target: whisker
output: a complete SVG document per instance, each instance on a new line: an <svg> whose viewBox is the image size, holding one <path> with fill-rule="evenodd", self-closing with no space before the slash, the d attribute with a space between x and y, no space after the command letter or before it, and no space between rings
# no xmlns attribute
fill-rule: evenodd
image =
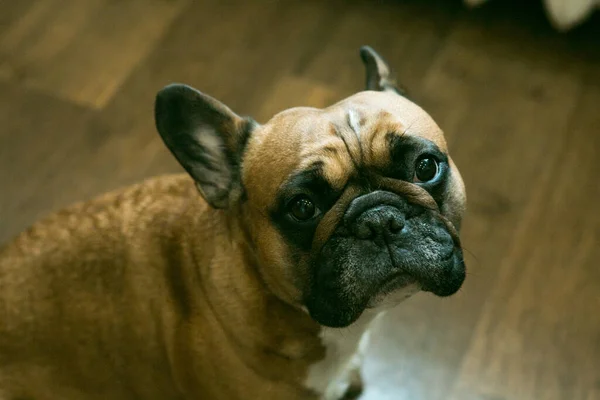
<svg viewBox="0 0 600 400"><path fill-rule="evenodd" d="M465 252L471 256L478 265L480 262L478 258L473 252L468 249L464 247L462 247L462 251Z"/></svg>

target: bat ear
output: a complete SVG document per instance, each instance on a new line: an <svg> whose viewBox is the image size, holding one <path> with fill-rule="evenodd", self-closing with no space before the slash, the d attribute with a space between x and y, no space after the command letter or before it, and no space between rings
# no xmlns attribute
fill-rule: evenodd
<svg viewBox="0 0 600 400"><path fill-rule="evenodd" d="M240 117L221 102L189 86L180 84L171 84L158 91L155 101L155 121L158 132L168 148L183 167L195 181L198 189L205 200L214 208L226 208L241 195L242 187L239 170L243 151L249 135L257 125L252 119Z"/></svg>
<svg viewBox="0 0 600 400"><path fill-rule="evenodd" d="M374 49L369 46L364 46L360 48L360 55L366 70L366 89L376 91L391 91L403 96L406 96L406 89L397 84L393 71L384 58L377 53Z"/></svg>

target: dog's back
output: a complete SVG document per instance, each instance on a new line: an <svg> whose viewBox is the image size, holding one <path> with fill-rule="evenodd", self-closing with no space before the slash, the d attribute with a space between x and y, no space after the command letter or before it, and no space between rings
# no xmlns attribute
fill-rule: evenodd
<svg viewBox="0 0 600 400"><path fill-rule="evenodd" d="M83 392L88 400L92 392L100 399L136 398L135 394L144 398L172 398L166 393L141 393L147 388L170 388L174 385L167 370L169 362L160 342L162 334L157 328L164 318L156 299L164 296L168 288L156 286L155 282L164 282L164 262L157 261L166 256L163 243L158 242L155 233L168 234L176 225L173 220L194 199L200 202L192 182L185 176L169 176L153 179L132 187L105 195L89 202L77 204L51 215L37 223L0 249L0 400L61 398L78 399ZM169 257L176 256L177 250L171 247ZM80 382L86 387L75 387L73 382ZM114 384L123 379L128 380L121 385ZM108 387L118 391L107 392Z"/></svg>
<svg viewBox="0 0 600 400"><path fill-rule="evenodd" d="M231 250L238 242L232 238L224 214L211 209L200 197L193 181L186 174L161 177L69 207L38 222L0 250L0 400L125 400L135 399L178 400L196 398L200 392L204 398L225 399L233 398L312 399L313 395L303 384L303 372L322 350L314 331L302 329L309 316L293 313L287 305L271 305L275 322L256 310L268 301L240 260L241 254ZM231 271L243 295L252 295L254 308L226 301L216 311L206 298L229 295ZM271 345L284 326L294 345L290 347L287 340L274 342L277 350L308 355L293 361L267 352L255 343ZM243 338L251 347L232 343L224 333L224 326L238 328L240 319L254 323ZM261 373L246 363L247 356L262 367ZM221 268L213 268L212 259L217 259ZM225 322L215 317L228 312Z"/></svg>

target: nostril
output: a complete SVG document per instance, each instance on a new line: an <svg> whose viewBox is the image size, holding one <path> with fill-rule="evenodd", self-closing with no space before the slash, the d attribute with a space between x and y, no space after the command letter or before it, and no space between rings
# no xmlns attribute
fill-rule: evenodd
<svg viewBox="0 0 600 400"><path fill-rule="evenodd" d="M394 234L399 232L403 229L404 225L403 222L396 218L392 217L389 221L389 231Z"/></svg>

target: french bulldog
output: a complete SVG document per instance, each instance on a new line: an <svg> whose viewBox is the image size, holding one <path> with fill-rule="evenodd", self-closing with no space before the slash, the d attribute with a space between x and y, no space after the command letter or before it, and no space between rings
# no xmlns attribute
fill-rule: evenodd
<svg viewBox="0 0 600 400"><path fill-rule="evenodd" d="M184 170L179 174L159 176L53 213L15 237L0 250L0 400L161 400L234 399L336 400L358 397L363 389L360 368L376 318L420 290L442 297L457 293L466 277L459 232L466 205L465 188L459 171L449 155L443 132L432 118L396 84L388 63L369 46L359 50L366 69L366 89L323 109L299 107L280 112L264 124L239 115L219 101L185 84L170 84L159 91L154 102L157 132Z"/></svg>

